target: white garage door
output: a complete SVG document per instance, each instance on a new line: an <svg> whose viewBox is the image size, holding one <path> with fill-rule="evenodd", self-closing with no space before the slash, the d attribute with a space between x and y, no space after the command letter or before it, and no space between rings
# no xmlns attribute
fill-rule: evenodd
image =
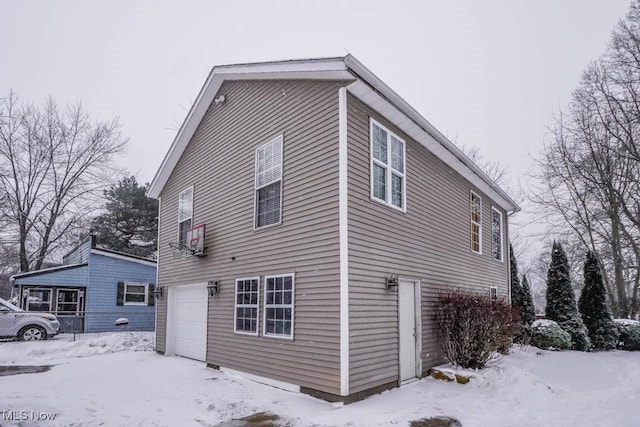
<svg viewBox="0 0 640 427"><path fill-rule="evenodd" d="M196 286L180 286L171 289L173 302L174 314L173 319L175 327L175 354L201 361L205 361L206 357L207 323L207 293L206 286L202 285Z"/></svg>

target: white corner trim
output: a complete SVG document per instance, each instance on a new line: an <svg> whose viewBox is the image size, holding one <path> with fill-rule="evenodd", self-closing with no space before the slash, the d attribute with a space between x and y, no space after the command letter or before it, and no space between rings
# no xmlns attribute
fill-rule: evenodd
<svg viewBox="0 0 640 427"><path fill-rule="evenodd" d="M346 397L349 393L349 287L348 278L349 268L348 245L348 189L347 182L348 160L347 129L347 90L344 86L339 91L339 105L338 109L339 121L339 161L338 165L339 179L339 228L340 268L340 394Z"/></svg>
<svg viewBox="0 0 640 427"><path fill-rule="evenodd" d="M268 378L239 371L224 367L222 366L218 369L226 374L243 378L259 383L263 384L291 392L300 393L300 386L293 384Z"/></svg>
<svg viewBox="0 0 640 427"><path fill-rule="evenodd" d="M158 308L159 302L154 296L154 321L155 329L154 333L155 337L154 342L154 351L158 350L157 344L158 340L157 332L158 318ZM159 278L159 273L160 269L156 268L155 287L156 291L160 287ZM159 265L160 255L160 251L158 247L156 247L156 267ZM160 222L158 219L157 234L157 242L160 242ZM161 206L162 202L161 197L158 197L158 216L161 211ZM166 322L165 324L165 353L166 351L167 336L166 333ZM168 303L165 307L165 317L167 313ZM164 298L168 299L168 289Z"/></svg>

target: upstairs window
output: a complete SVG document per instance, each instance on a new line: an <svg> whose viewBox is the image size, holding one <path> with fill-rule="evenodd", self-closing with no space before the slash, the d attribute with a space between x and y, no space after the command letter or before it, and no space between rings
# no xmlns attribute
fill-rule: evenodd
<svg viewBox="0 0 640 427"><path fill-rule="evenodd" d="M406 211L406 173L405 142L376 121L371 119L370 129L371 147L371 198L403 211Z"/></svg>
<svg viewBox="0 0 640 427"><path fill-rule="evenodd" d="M178 213L179 232L178 241L179 245L187 245L187 231L192 227L193 207L193 186L180 192L179 196Z"/></svg>
<svg viewBox="0 0 640 427"><path fill-rule="evenodd" d="M492 257L497 260L503 261L503 232L502 213L493 207L492 208Z"/></svg>
<svg viewBox="0 0 640 427"><path fill-rule="evenodd" d="M471 191L470 196L470 213L471 235L471 250L476 253L482 254L481 242L482 240L482 201L479 195Z"/></svg>
<svg viewBox="0 0 640 427"><path fill-rule="evenodd" d="M257 149L255 157L255 217L254 224L256 229L257 228L281 223L282 178L283 136L278 136Z"/></svg>

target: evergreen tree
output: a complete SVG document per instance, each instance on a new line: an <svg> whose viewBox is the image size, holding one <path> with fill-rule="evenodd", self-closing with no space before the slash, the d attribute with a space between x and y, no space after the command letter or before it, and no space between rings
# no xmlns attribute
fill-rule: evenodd
<svg viewBox="0 0 640 427"><path fill-rule="evenodd" d="M522 289L522 311L523 315L522 320L524 324L531 325L536 319L535 305L534 306L530 289L526 275L523 275L521 287Z"/></svg>
<svg viewBox="0 0 640 427"><path fill-rule="evenodd" d="M547 277L546 308L545 313L547 319L555 321L567 332L571 335L573 348L576 350L586 351L590 348L590 343L587 330L580 316L577 306L574 292L571 286L571 282L569 272L569 267L566 255L561 245L554 241L552 250L551 261Z"/></svg>
<svg viewBox="0 0 640 427"><path fill-rule="evenodd" d="M606 295L602 277L601 268L597 258L590 250L587 254L584 266L584 287L580 296L578 306L584 323L588 330L592 344L595 349L607 350L616 348L619 335L618 331L612 319L606 304Z"/></svg>
<svg viewBox="0 0 640 427"><path fill-rule="evenodd" d="M509 244L510 266L511 300L511 304L518 314L523 324L524 324L523 309L523 302L522 300L523 296L522 287L521 287L517 269L517 262L513 252L513 248L511 244Z"/></svg>
<svg viewBox="0 0 640 427"><path fill-rule="evenodd" d="M98 216L92 221L91 230L96 236L98 245L108 249L139 256L148 257L154 254L157 249L157 228L158 202L147 197L146 194L149 184L140 186L134 176L130 176L123 179L109 189L104 191L106 212Z"/></svg>

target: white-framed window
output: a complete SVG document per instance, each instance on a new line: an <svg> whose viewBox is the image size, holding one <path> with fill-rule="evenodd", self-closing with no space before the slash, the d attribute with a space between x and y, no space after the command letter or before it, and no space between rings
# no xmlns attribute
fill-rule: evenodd
<svg viewBox="0 0 640 427"><path fill-rule="evenodd" d="M178 236L178 243L182 245L188 244L187 239L187 231L192 227L193 221L193 187L189 187L179 193L178 214L178 226L179 231Z"/></svg>
<svg viewBox="0 0 640 427"><path fill-rule="evenodd" d="M476 253L482 254L482 201L480 196L472 191L470 193L470 222L471 250Z"/></svg>
<svg viewBox="0 0 640 427"><path fill-rule="evenodd" d="M497 300L497 287L495 286L491 286L490 289L490 299L493 301Z"/></svg>
<svg viewBox="0 0 640 427"><path fill-rule="evenodd" d="M294 274L284 274L284 275L265 276L264 299L264 319L263 323L264 327L263 335L272 337L293 338L294 322Z"/></svg>
<svg viewBox="0 0 640 427"><path fill-rule="evenodd" d="M371 195L372 199L386 204L402 211L406 211L406 156L405 141L400 138L375 120L370 118L370 141Z"/></svg>
<svg viewBox="0 0 640 427"><path fill-rule="evenodd" d="M494 207L492 205L492 230L491 228L492 236L492 257L497 260L503 261L503 220L502 213Z"/></svg>
<svg viewBox="0 0 640 427"><path fill-rule="evenodd" d="M235 298L234 327L234 332L243 334L258 335L259 290L260 279L256 278L248 278L236 279Z"/></svg>
<svg viewBox="0 0 640 427"><path fill-rule="evenodd" d="M123 305L148 305L148 291L149 283L124 282L124 296Z"/></svg>
<svg viewBox="0 0 640 427"><path fill-rule="evenodd" d="M36 288L28 288L26 294L26 302L25 307L26 311L44 311L48 312L51 311L52 295L52 289Z"/></svg>
<svg viewBox="0 0 640 427"><path fill-rule="evenodd" d="M257 148L255 156L255 208L254 227L258 228L281 223L282 195L282 174L283 152L283 136L280 135L267 143Z"/></svg>

